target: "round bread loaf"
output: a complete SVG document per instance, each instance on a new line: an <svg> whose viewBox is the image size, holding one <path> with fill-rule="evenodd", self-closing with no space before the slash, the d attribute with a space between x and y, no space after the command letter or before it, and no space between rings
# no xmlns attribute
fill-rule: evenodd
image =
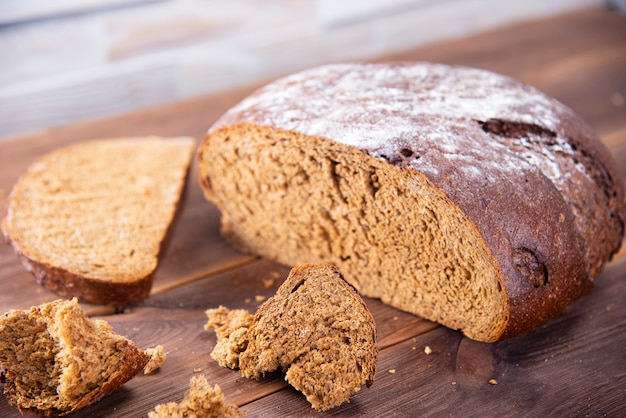
<svg viewBox="0 0 626 418"><path fill-rule="evenodd" d="M491 342L528 331L563 311L568 304L591 287L593 278L621 245L624 228L623 188L608 151L589 126L564 105L523 83L484 70L426 63L331 64L297 73L267 85L227 112L210 130L199 149L200 179L206 197L216 203L222 213L222 231L239 249L292 265L308 262L330 262L339 266L348 281L365 295L464 332L469 338Z"/></svg>

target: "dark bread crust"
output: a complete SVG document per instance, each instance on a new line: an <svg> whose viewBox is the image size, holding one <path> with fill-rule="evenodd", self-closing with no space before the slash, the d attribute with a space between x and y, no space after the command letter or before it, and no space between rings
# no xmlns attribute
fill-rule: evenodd
<svg viewBox="0 0 626 418"><path fill-rule="evenodd" d="M78 410L87 406L118 389L125 383L141 372L150 360L150 356L144 351L140 349L128 340L122 340L116 345L121 357L126 360L120 366L118 372L100 386L77 402L72 411Z"/></svg>
<svg viewBox="0 0 626 418"><path fill-rule="evenodd" d="M212 182L220 181L203 172L203 165L220 156L212 155L210 140L220 137L234 142L251 131L271 139L305 137L313 148L328 149L336 144L343 151L362 155L363 161L371 159L381 160L403 173L413 173L420 179L424 176L472 221L497 264L509 310L506 326L494 339L508 338L532 329L564 310L567 305L592 287L592 279L619 249L624 232L624 191L616 169L608 151L589 126L565 106L530 87L510 78L479 70L426 63L385 63L361 65L352 64L321 67L286 77L259 90L227 113L212 127L200 148L201 182L207 197L224 206L214 194ZM242 248L246 249L246 237L230 236Z"/></svg>
<svg viewBox="0 0 626 418"><path fill-rule="evenodd" d="M153 274L143 278L139 278L131 282L112 282L94 279L73 273L57 267L40 263L30 258L24 254L14 245L9 236L5 236L7 243L13 246L15 252L27 272L31 272L39 284L65 298L77 297L82 302L113 306L117 308L122 308L141 301L148 297L152 286Z"/></svg>

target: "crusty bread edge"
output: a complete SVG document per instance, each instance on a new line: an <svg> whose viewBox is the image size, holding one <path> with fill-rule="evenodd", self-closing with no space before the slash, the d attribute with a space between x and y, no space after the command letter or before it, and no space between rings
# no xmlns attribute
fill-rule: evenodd
<svg viewBox="0 0 626 418"><path fill-rule="evenodd" d="M89 405L121 387L125 383L141 372L150 359L150 356L138 348L131 342L125 339L118 344L118 348L126 360L121 366L117 373L115 373L111 379L105 382L99 387L82 398L71 412Z"/></svg>
<svg viewBox="0 0 626 418"><path fill-rule="evenodd" d="M12 246L24 268L33 275L39 284L65 298L77 297L82 302L106 305L111 305L121 308L140 301L148 297L152 284L154 270L147 276L138 279L131 282L109 282L75 274L67 270L44 263L37 262L21 251L6 233L5 238L8 244Z"/></svg>

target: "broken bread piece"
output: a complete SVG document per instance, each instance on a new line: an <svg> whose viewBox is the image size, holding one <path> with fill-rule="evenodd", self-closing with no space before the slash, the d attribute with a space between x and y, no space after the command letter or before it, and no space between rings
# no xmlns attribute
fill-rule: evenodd
<svg viewBox="0 0 626 418"><path fill-rule="evenodd" d="M254 316L250 314L247 310L241 309L230 310L223 306L214 309L210 309L206 311L209 320L205 326L205 329L214 328L217 336L217 342L211 354L212 358L217 361L220 366L235 369L239 369L239 355L248 347L248 330L254 321Z"/></svg>
<svg viewBox="0 0 626 418"><path fill-rule="evenodd" d="M78 297L81 301L123 307L146 298L150 291L161 248L179 205L195 143L194 138L175 138L145 137L87 141L56 150L35 161L17 182L11 193L7 215L2 224L2 230L7 240L13 247L27 270L33 273L39 283L64 297Z"/></svg>
<svg viewBox="0 0 626 418"><path fill-rule="evenodd" d="M346 282L337 267L326 264L305 264L293 268L285 282L278 289L276 295L266 301L258 310L251 321L247 315L239 311L230 311L222 307L206 311L209 318L207 328L214 327L219 341L212 355L221 365L239 369L244 377L257 379L269 372L277 370L285 372L285 381L303 393L314 409L323 411L344 403L364 385L370 386L373 382L377 357L375 322L368 308L354 288Z"/></svg>
<svg viewBox="0 0 626 418"><path fill-rule="evenodd" d="M142 370L149 361L149 356L128 339L115 333L107 322L100 320L93 321L88 318L75 298L69 301L59 300L33 307L29 310L11 310L0 317L0 364L6 379L4 390L9 404L18 408L21 413L34 413L49 416L61 416L77 411L118 388Z"/></svg>
<svg viewBox="0 0 626 418"><path fill-rule="evenodd" d="M189 417L200 418L240 418L245 416L245 412L240 410L235 404L228 404L220 388L217 384L213 387L210 386L203 375L192 377L189 387L180 403L173 402L157 405L154 411L149 412L148 418L185 418Z"/></svg>

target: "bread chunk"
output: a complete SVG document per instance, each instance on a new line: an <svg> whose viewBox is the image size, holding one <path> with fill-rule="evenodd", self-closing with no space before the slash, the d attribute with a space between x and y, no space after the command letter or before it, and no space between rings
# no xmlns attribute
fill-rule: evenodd
<svg viewBox="0 0 626 418"><path fill-rule="evenodd" d="M175 215L184 186L195 142L190 138L167 138L148 137L87 141L56 150L34 162L21 177L11 192L8 213L2 224L2 230L7 240L14 248L26 269L32 272L39 283L65 297L78 297L81 301L122 307L146 298L150 291L162 244Z"/></svg>
<svg viewBox="0 0 626 418"><path fill-rule="evenodd" d="M115 333L107 322L101 320L91 321L82 310L75 298L70 301L60 300L34 307L29 310L11 310L0 317L0 364L6 379L4 390L9 404L18 408L21 413L29 412L49 416L61 416L77 411L118 388L142 370L149 360L149 356L131 341Z"/></svg>
<svg viewBox="0 0 626 418"><path fill-rule="evenodd" d="M367 64L336 64L309 69L272 82L236 105L214 124L198 149L200 180L206 197L220 207L223 234L239 249L289 265L325 261L338 266L348 280L362 294L458 330L478 341L494 341L527 332L562 312L570 302L592 288L592 279L619 249L624 233L624 191L611 155L589 126L564 105L513 79L482 70L437 64L404 62Z"/></svg>
<svg viewBox="0 0 626 418"><path fill-rule="evenodd" d="M239 356L247 348L249 339L248 334L248 330L254 321L254 316L250 314L247 310L240 309L230 310L223 306L205 311L209 319L204 329L209 329L214 328L217 336L217 342L211 354L212 358L217 361L220 366L235 369L239 369Z"/></svg>
<svg viewBox="0 0 626 418"><path fill-rule="evenodd" d="M158 345L155 347L144 350L145 354L149 356L149 360L144 369L144 374L150 374L154 372L160 368L166 360L167 356L162 345Z"/></svg>
<svg viewBox="0 0 626 418"><path fill-rule="evenodd" d="M263 303L252 319L244 310L229 311L223 307L206 311L209 318L207 326L216 328L218 342L211 356L222 366L240 369L242 376L257 379L272 371L285 371L285 381L303 393L314 409L323 411L344 403L364 385L370 386L374 379L377 356L375 323L367 307L354 288L345 281L337 267L325 264L295 266L275 295Z"/></svg>
<svg viewBox="0 0 626 418"><path fill-rule="evenodd" d="M173 402L157 405L154 411L149 412L148 418L240 418L245 416L245 412L240 410L235 404L228 404L219 386L211 387L207 382L205 377L202 375L193 377L190 381L190 385L184 396L184 399L179 403Z"/></svg>

